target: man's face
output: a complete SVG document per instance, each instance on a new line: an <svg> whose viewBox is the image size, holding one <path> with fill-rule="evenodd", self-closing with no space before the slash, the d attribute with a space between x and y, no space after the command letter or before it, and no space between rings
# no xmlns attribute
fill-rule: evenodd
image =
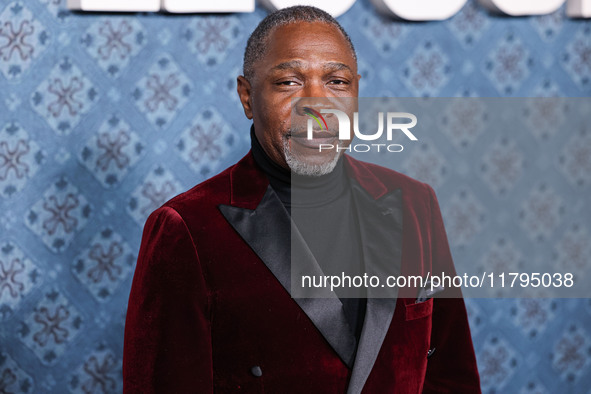
<svg viewBox="0 0 591 394"><path fill-rule="evenodd" d="M247 117L253 120L257 138L270 158L278 164L299 173L294 166L309 168L327 168L338 159L338 151L324 149L319 153L319 143L346 146L350 145L350 140L338 141L338 119L330 115L324 115L329 127L327 131L314 128L314 140L308 140L306 136L307 114L304 108L311 108L319 112L321 108L339 108L338 104L331 103L331 98L358 96L358 81L360 77L357 73L356 61L345 38L337 28L329 24L317 22L311 23L297 22L276 28L268 37L266 54L255 65L254 80L248 81L243 77L238 77L238 92ZM317 100L301 99L292 107L292 98L326 98ZM312 171L315 175L321 175L318 171Z"/></svg>

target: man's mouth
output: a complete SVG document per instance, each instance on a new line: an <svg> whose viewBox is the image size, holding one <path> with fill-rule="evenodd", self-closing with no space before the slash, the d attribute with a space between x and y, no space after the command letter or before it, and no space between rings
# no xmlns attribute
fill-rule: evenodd
<svg viewBox="0 0 591 394"><path fill-rule="evenodd" d="M313 131L312 139L332 138L334 138L338 135L329 131ZM307 140L307 131L303 131L301 132L295 132L289 135L293 138L306 138Z"/></svg>
<svg viewBox="0 0 591 394"><path fill-rule="evenodd" d="M319 144L334 144L338 137L337 133L333 133L329 131L313 131L312 139L308 139L307 131L302 132L295 132L290 134L289 137L296 143L305 147L312 148L318 150Z"/></svg>

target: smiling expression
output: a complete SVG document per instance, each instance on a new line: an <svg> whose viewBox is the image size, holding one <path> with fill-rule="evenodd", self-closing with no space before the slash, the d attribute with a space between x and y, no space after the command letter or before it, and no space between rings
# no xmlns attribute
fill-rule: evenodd
<svg viewBox="0 0 591 394"><path fill-rule="evenodd" d="M359 76L357 72L357 65L351 49L342 33L334 26L321 22L294 22L277 28L270 33L267 39L267 48L264 55L255 65L255 74L250 82L242 76L238 77L238 91L246 116L253 120L256 136L269 157L284 168L289 168L290 156L311 165L321 165L335 160L336 151L325 150L319 152L318 143L338 143L342 146L348 146L351 140L338 141L336 137L336 119L331 119L331 115L323 115L328 123L328 131L315 126L314 140L307 140L305 126L311 109L317 111L321 108L336 108L331 102L331 98L348 97L357 97ZM299 123L292 126L292 118Z"/></svg>

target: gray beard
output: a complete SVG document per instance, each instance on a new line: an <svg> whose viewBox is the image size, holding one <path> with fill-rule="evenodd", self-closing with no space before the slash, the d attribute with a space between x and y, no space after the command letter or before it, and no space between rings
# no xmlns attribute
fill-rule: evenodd
<svg viewBox="0 0 591 394"><path fill-rule="evenodd" d="M321 164L311 164L306 162L290 151L289 142L288 138L283 138L283 151L286 163L292 172L298 175L317 177L331 173L336 166L340 157L343 153L344 149L335 153L333 158ZM340 140L337 146L341 148L341 144Z"/></svg>

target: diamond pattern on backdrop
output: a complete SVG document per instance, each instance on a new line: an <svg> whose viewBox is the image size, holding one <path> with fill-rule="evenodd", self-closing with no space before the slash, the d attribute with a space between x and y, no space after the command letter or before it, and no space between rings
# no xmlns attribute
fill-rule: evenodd
<svg viewBox="0 0 591 394"><path fill-rule="evenodd" d="M128 66L131 59L136 56L145 45L145 32L142 26L137 20L133 19L112 20L106 18L98 21L92 24L81 39L81 44L86 47L87 51L95 60L100 68L104 71L111 77L118 77L122 71Z"/></svg>
<svg viewBox="0 0 591 394"><path fill-rule="evenodd" d="M94 237L89 245L74 261L72 272L80 281L92 294L98 301L103 302L107 300L115 291L119 284L129 275L137 257L131 250L129 246L120 235L108 228L103 230Z"/></svg>
<svg viewBox="0 0 591 394"><path fill-rule="evenodd" d="M30 393L121 393L121 362L125 309L143 225L150 212L172 197L236 162L249 149L249 123L244 116L235 91L247 36L267 11L229 15L101 14L70 13L65 6L66 0L0 1L0 391ZM483 124L496 124L500 117L477 99L451 102L438 131L401 156L399 170L433 185L438 194L454 258L489 270L523 266L533 259L542 259L567 270L591 264L591 213L588 200L591 184L591 131L588 123L564 130L565 120L579 115L553 101L535 100L524 109L520 133L508 133L501 127L493 134L484 132ZM423 23L400 22L379 16L368 0L359 0L340 20L358 49L361 96L524 97L588 96L591 92L591 21L567 19L564 8L548 16L513 18L494 17L472 0L448 21ZM591 304L590 300L518 299L491 300L470 299L466 301L484 392L587 392L591 384Z"/></svg>
<svg viewBox="0 0 591 394"><path fill-rule="evenodd" d="M5 242L0 248L0 320L7 320L18 307L20 302L28 295L35 285L38 285L41 279L39 270L18 246L10 242Z"/></svg>
<svg viewBox="0 0 591 394"><path fill-rule="evenodd" d="M138 134L133 132L128 124L114 115L104 122L100 127L97 133L90 138L79 154L79 159L85 166L105 188L111 188L116 186L124 177L133 166L137 163L145 149Z"/></svg>
<svg viewBox="0 0 591 394"><path fill-rule="evenodd" d="M61 178L45 191L42 199L38 200L26 213L25 223L43 242L49 248L54 252L61 252L68 247L75 235L79 231L86 225L91 209L84 195L78 192L77 188L68 182L66 178Z"/></svg>
<svg viewBox="0 0 591 394"><path fill-rule="evenodd" d="M29 137L28 133L24 130L16 123L7 123L0 132L0 192L5 198L21 191L25 186L28 180L35 175L44 157L37 143Z"/></svg>
<svg viewBox="0 0 591 394"><path fill-rule="evenodd" d="M187 102L187 98L191 92L191 84L186 75L181 71L172 58L168 55L164 53L150 69L147 76L144 77L137 83L136 88L133 92L133 96L139 109L146 117L151 124L159 128L163 128Z"/></svg>
<svg viewBox="0 0 591 394"><path fill-rule="evenodd" d="M47 32L44 27L22 3L18 2L6 7L0 15L0 37L4 40L0 46L0 70L6 79L13 79L17 78L33 64L36 59L40 57L49 42L49 37Z"/></svg>
<svg viewBox="0 0 591 394"><path fill-rule="evenodd" d="M26 316L19 329L19 335L21 340L38 358L43 365L53 365L57 363L59 359L66 351L76 335L82 330L82 319L77 309L71 305L68 299L61 294L56 288L48 291L28 316Z"/></svg>
<svg viewBox="0 0 591 394"><path fill-rule="evenodd" d="M47 79L41 83L31 97L31 105L35 110L48 124L59 135L69 134L80 121L83 115L91 109L92 103L97 99L97 93L90 81L77 66L73 64L69 58L65 57L51 71Z"/></svg>

